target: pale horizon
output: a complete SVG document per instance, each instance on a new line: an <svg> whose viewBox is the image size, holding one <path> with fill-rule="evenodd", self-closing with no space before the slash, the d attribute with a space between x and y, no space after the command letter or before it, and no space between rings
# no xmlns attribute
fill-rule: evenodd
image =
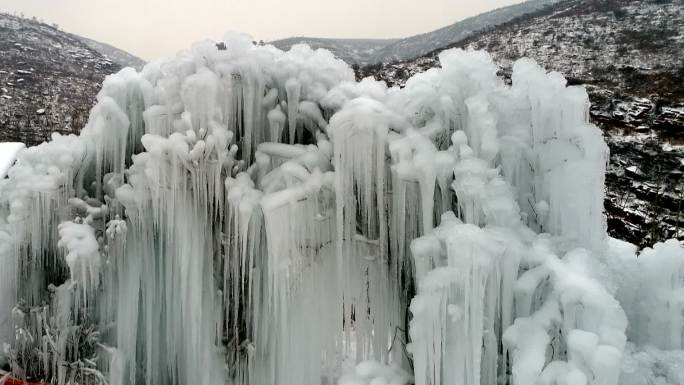
<svg viewBox="0 0 684 385"><path fill-rule="evenodd" d="M79 0L3 0L0 11L17 14L22 13L28 18L35 17L49 24L58 24L62 30L112 45L148 61L161 57L173 56L178 51L189 47L193 42L204 39L221 40L226 31L238 31L248 33L256 40L271 41L284 38L301 36L325 38L361 38L382 39L401 38L432 31L469 17L501 7L523 2L519 0L482 0L474 4L459 4L452 0L426 0L421 2L402 0L350 0L342 2L329 2L317 0L301 0L289 3L277 0L230 1L226 0L196 0L191 3L173 0L124 0L112 1L94 0L86 2Z"/></svg>

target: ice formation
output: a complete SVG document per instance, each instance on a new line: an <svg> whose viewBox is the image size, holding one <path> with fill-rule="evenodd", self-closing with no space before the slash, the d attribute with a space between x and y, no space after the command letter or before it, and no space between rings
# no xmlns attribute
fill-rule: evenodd
<svg viewBox="0 0 684 385"><path fill-rule="evenodd" d="M9 142L7 143L0 143L0 178L4 178L6 176L9 169L14 163L18 155L26 146L22 143L15 143Z"/></svg>
<svg viewBox="0 0 684 385"><path fill-rule="evenodd" d="M139 74L129 68L107 78L81 136L53 136L52 141L22 151L0 186L0 342L7 343L1 353L15 377L38 378L57 384L108 383L113 385L234 384L268 385L339 384L399 385L482 384L615 385L656 375L655 365L671 362L666 381L678 383L677 361L684 344L684 251L675 240L641 252L607 237L602 204L607 148L598 129L588 122L588 96L582 87L567 87L565 79L524 58L515 64L510 87L497 74L497 67L485 51L448 50L440 55L441 67L412 77L401 90L367 78L356 83L351 69L328 52L297 45L288 52L253 43L247 35L229 34L224 43L201 42L174 57L149 64ZM341 363L351 360L359 364L346 371Z"/></svg>

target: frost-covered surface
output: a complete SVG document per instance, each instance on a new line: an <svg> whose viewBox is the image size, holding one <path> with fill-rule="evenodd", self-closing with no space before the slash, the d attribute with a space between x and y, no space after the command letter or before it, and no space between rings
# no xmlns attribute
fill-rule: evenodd
<svg viewBox="0 0 684 385"><path fill-rule="evenodd" d="M24 149L25 145L22 143L4 142L0 142L0 178L4 178L6 176L9 169L14 163L20 151Z"/></svg>
<svg viewBox="0 0 684 385"><path fill-rule="evenodd" d="M360 363L352 370L339 379L338 384L343 385L405 385L411 383L411 376L404 370L397 366L383 365L377 362L371 361L365 361Z"/></svg>
<svg viewBox="0 0 684 385"><path fill-rule="evenodd" d="M609 286L614 288L616 297L624 308L629 319L627 334L629 340L625 350L625 357L622 364L622 375L620 384L635 385L657 384L672 385L684 383L684 249L680 243L674 240L656 244L653 248L647 248L637 255L634 245L610 238L606 277L610 277L607 281Z"/></svg>
<svg viewBox="0 0 684 385"><path fill-rule="evenodd" d="M485 51L447 50L440 55L441 66L410 78L401 90L370 79L355 83L353 70L329 52L298 45L285 53L271 46L253 45L250 36L230 33L223 44L200 42L175 57L148 64L140 73L128 68L106 79L81 136L53 134L52 141L25 150L0 186L0 255L6 280L0 281L0 314L16 314L0 331L14 376L41 378L55 384L100 383L106 375L109 384L392 384L620 384L620 377L636 371L644 378L676 379L683 328L681 304L683 249L675 240L644 251L637 260L634 246L609 240L603 211L604 177L608 151L596 126L588 123L589 99L583 87L569 87L561 73L547 72L530 59L521 59L513 65L512 86L497 76L497 65ZM670 281L655 279L667 271Z"/></svg>

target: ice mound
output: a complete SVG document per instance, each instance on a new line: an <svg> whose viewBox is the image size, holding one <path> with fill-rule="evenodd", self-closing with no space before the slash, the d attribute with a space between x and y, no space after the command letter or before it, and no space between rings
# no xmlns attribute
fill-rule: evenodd
<svg viewBox="0 0 684 385"><path fill-rule="evenodd" d="M0 338L8 347L2 351L14 376L38 378L54 383L167 384L443 384L615 384L660 376L659 367L666 364L668 381L675 383L682 342L682 246L674 240L637 254L632 247L607 238L603 212L604 174L608 151L599 130L588 122L588 96L582 87L568 87L561 74L547 72L526 58L515 63L510 87L496 75L497 66L485 51L448 50L440 55L441 66L411 78L402 90L368 78L356 83L352 69L326 51L297 45L286 53L267 45L254 45L248 36L230 33L223 42L202 41L175 57L148 64L139 74L129 68L107 78L81 136L54 136L50 142L22 151L0 186ZM358 366L343 374L341 363L350 357Z"/></svg>

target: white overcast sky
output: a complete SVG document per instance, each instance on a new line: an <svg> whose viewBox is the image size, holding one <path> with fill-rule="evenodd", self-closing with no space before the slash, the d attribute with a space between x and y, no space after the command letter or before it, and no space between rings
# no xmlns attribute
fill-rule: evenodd
<svg viewBox="0 0 684 385"><path fill-rule="evenodd" d="M248 33L258 40L270 40L294 36L353 38L391 38L404 37L431 31L470 16L503 6L521 2L521 0L256 0L0 0L0 12L22 13L27 17L36 17L50 23L58 23L63 30L111 44L147 60L171 55L195 41L207 38L219 41L226 31L239 31Z"/></svg>

